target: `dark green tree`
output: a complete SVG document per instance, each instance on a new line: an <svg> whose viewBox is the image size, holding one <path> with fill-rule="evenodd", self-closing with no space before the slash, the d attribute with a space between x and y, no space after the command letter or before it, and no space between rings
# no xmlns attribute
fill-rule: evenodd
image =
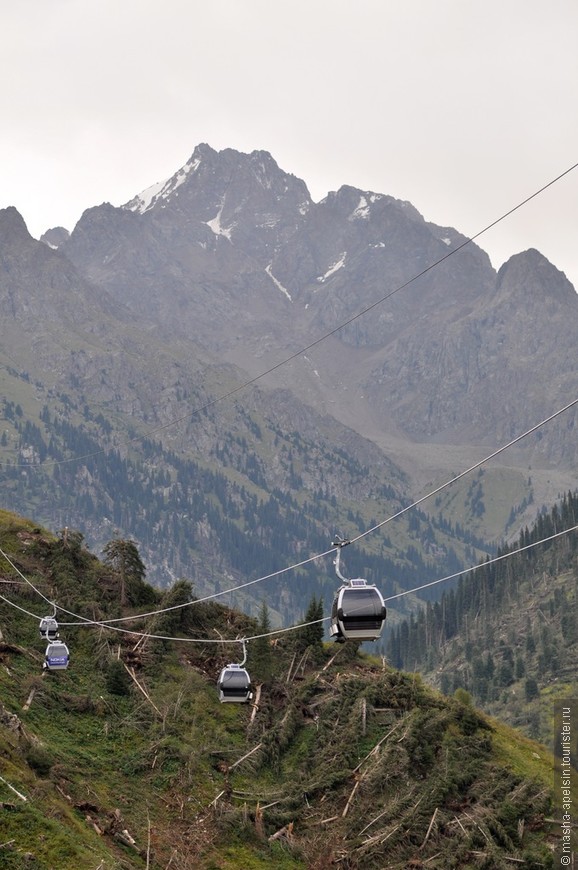
<svg viewBox="0 0 578 870"><path fill-rule="evenodd" d="M64 528L58 534L58 540L51 544L50 549L49 562L51 570L57 585L60 600L70 603L70 596L78 596L79 587L90 573L91 556L83 545L84 537L82 533L73 529Z"/></svg>
<svg viewBox="0 0 578 870"><path fill-rule="evenodd" d="M311 599L303 620L304 624L299 632L298 639L298 647L302 650L310 648L314 659L318 659L321 655L323 650L324 624L323 621L323 600L313 595Z"/></svg>
<svg viewBox="0 0 578 870"><path fill-rule="evenodd" d="M104 546L104 563L115 572L119 579L120 605L147 603L148 597L146 593L148 588L144 582L146 571L135 543L130 540L117 538L110 541Z"/></svg>
<svg viewBox="0 0 578 870"><path fill-rule="evenodd" d="M194 608L189 606L193 600L191 582L181 578L164 592L158 604L159 614L150 618L146 625L146 631L155 634L170 636L177 636L190 630L195 624L198 614L199 607Z"/></svg>
<svg viewBox="0 0 578 870"><path fill-rule="evenodd" d="M526 701L530 702L539 695L539 688L536 680L531 677L527 677L524 684Z"/></svg>
<svg viewBox="0 0 578 870"><path fill-rule="evenodd" d="M130 679L122 662L114 658L109 664L106 673L106 688L109 693L119 696L127 696L130 692Z"/></svg>
<svg viewBox="0 0 578 870"><path fill-rule="evenodd" d="M563 638L566 644L569 645L575 642L578 636L576 614L568 608L561 616L561 629Z"/></svg>
<svg viewBox="0 0 578 870"><path fill-rule="evenodd" d="M449 695L451 688L451 680L450 676L447 672L443 671L440 678L440 690L444 695Z"/></svg>
<svg viewBox="0 0 578 870"><path fill-rule="evenodd" d="M261 607L257 634L257 638L251 642L249 650L251 674L252 679L257 681L266 683L270 681L273 673L273 663L271 649L271 641L270 637L258 635L267 635L271 631L271 627L268 607L265 601L263 601Z"/></svg>

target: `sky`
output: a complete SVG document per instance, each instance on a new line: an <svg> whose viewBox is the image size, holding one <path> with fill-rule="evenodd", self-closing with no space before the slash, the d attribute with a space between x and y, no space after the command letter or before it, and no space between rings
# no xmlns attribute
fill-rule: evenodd
<svg viewBox="0 0 578 870"><path fill-rule="evenodd" d="M35 238L54 225L72 230L84 210L107 201L118 207L149 186L172 176L189 158L197 144L206 143L215 149L268 150L282 169L304 180L315 202L345 184L410 201L427 220L473 236L578 162L578 2L571 0L326 0L0 0L3 42L0 58L0 208L15 205ZM578 287L578 167L477 240L497 269L511 256L534 246Z"/></svg>

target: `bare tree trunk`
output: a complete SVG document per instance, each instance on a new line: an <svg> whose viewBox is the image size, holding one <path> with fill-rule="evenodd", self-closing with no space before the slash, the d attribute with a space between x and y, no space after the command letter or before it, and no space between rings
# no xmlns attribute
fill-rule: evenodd
<svg viewBox="0 0 578 870"><path fill-rule="evenodd" d="M25 703L22 707L23 711L27 711L30 707L34 698L36 691L36 686L33 686L31 689L27 699Z"/></svg>
<svg viewBox="0 0 578 870"><path fill-rule="evenodd" d="M431 833L438 811L439 807L436 807L431 819L424 839L420 847L420 850L423 849L427 842Z"/></svg>

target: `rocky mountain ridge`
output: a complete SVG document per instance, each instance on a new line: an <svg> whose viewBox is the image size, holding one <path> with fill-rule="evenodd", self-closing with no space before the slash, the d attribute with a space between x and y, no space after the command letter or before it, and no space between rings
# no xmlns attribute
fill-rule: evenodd
<svg viewBox="0 0 578 870"><path fill-rule="evenodd" d="M154 194L146 192L120 208L105 205L87 211L61 249L85 276L122 302L167 326L175 336L194 336L207 349L256 376L293 354L296 358L267 377L267 383L285 387L350 424L351 415L339 409L353 401L358 429L367 437L393 430L414 442L494 444L509 438L565 404L578 388L575 356L578 297L567 278L534 249L516 255L496 273L484 251L472 242L451 254L468 240L456 230L427 223L413 205L385 195L344 187L313 204L304 183L281 170L266 151L244 155L230 149L218 152L202 144L180 171ZM576 440L564 434L576 424L573 414L555 429L554 438L533 445L547 462L573 464ZM329 334L325 340L302 355L299 350Z"/></svg>
<svg viewBox="0 0 578 870"><path fill-rule="evenodd" d="M24 418L39 428L44 447L16 419L5 417L5 460L14 464L49 448L51 432L40 419L42 404L48 400L48 420L65 419L82 433L52 449L51 461L69 461L73 443L91 435L84 449L117 450L125 461L147 461L135 475L152 486L150 448L140 451L138 438L159 438L159 450L169 451L160 463L171 484L164 485L165 510L190 518L181 501L175 456L221 471L226 456L230 487L241 481L267 501L274 486L282 498L296 496L316 509L321 494L338 501L327 539L349 514L359 514L359 531L428 490L568 403L578 388L575 357L578 297L565 277L536 250L516 255L496 273L484 251L456 230L427 223L411 203L346 186L314 204L304 182L281 170L267 152L216 151L203 144L172 178L117 208L107 203L87 210L69 237L63 231L34 241L14 208L0 212L0 357L7 410L22 405ZM495 464L484 477L484 509L473 512L469 484L428 507L432 515L452 509L453 522L488 543L519 530L508 517L521 521L577 483L575 413L570 411ZM95 468L71 475L67 483L77 497L74 526L88 521L77 499L92 500L91 543L115 525L135 535L134 505L115 506L115 492L99 493ZM11 507L28 513L17 470L11 469ZM137 527L159 546L164 520L157 519L153 536L143 504ZM61 505L53 518L42 512L42 521L54 526L70 509ZM202 558L217 558L219 533L214 529L211 545ZM54 497L44 483L39 498L47 511ZM378 499L391 482L396 496L387 505ZM406 554L410 543L403 532L403 544L392 542ZM346 451L347 462L337 462L335 451ZM320 533L319 516L309 522ZM178 564L188 563L185 547Z"/></svg>

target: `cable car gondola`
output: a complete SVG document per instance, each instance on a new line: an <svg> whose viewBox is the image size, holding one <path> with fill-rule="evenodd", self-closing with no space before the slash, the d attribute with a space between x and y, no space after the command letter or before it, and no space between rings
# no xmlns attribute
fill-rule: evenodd
<svg viewBox="0 0 578 870"><path fill-rule="evenodd" d="M59 632L58 623L54 616L45 616L40 621L39 626L40 636L52 641L58 638Z"/></svg>
<svg viewBox="0 0 578 870"><path fill-rule="evenodd" d="M56 670L67 669L69 662L69 651L67 645L61 641L51 641L46 648L45 657L44 668L48 670Z"/></svg>
<svg viewBox="0 0 578 870"><path fill-rule="evenodd" d="M366 641L379 639L386 620L387 613L383 597L375 585L367 583L365 579L359 578L349 580L340 573L340 556L342 547L350 542L339 540L333 544L337 547L337 553L334 562L337 575L344 584L337 592L333 601L330 634L339 642L351 639Z"/></svg>
<svg viewBox="0 0 578 870"><path fill-rule="evenodd" d="M333 604L330 634L337 640L355 639L364 640L375 640L380 637L386 618L386 609L383 597L375 585L368 585L364 579L354 579L337 591Z"/></svg>
<svg viewBox="0 0 578 870"><path fill-rule="evenodd" d="M220 702L228 702L245 703L252 699L251 684L250 677L246 669L239 664L231 663L222 669L221 673L218 680L219 698Z"/></svg>
<svg viewBox="0 0 578 870"><path fill-rule="evenodd" d="M222 702L245 703L251 700L253 696L251 689L251 682L250 677L247 671L244 667L247 657L245 640L241 641L243 648L243 661L239 664L231 663L222 669L217 684L219 692L219 700Z"/></svg>

